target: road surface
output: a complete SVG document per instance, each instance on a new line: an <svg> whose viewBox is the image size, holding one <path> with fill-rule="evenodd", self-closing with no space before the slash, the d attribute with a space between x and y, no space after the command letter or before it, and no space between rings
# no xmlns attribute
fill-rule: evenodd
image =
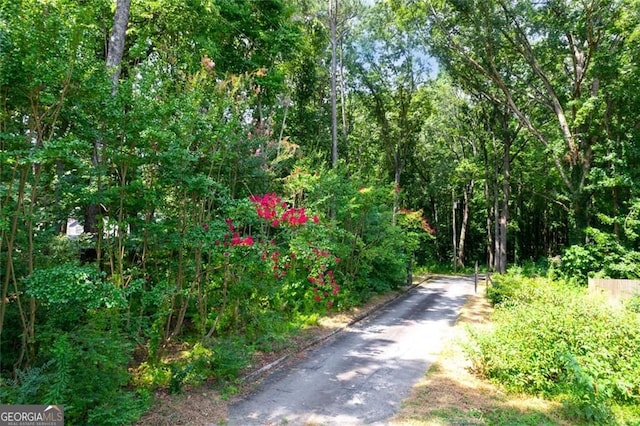
<svg viewBox="0 0 640 426"><path fill-rule="evenodd" d="M445 339L468 295L474 292L473 277L440 277L419 285L375 314L337 334L321 346L309 351L303 359L295 364L277 371L263 381L258 388L245 398L230 406L228 425L349 425L382 424L395 413L413 385L421 378L438 355Z"/></svg>

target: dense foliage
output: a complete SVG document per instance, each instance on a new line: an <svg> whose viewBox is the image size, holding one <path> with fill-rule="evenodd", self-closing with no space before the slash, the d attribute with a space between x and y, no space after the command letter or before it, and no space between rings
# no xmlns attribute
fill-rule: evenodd
<svg viewBox="0 0 640 426"><path fill-rule="evenodd" d="M582 284L591 275L638 279L640 254L638 108L640 5L637 0L600 0L589 2L462 1L333 0L329 11L325 1L262 0L258 1L0 0L0 400L15 403L64 403L71 424L130 423L145 408L151 390L160 387L174 391L209 380L233 380L254 351L285 346L288 333L330 311L344 309L408 282L414 266L451 264L454 269L476 263L503 272L509 263L549 260L556 275Z"/></svg>
<svg viewBox="0 0 640 426"><path fill-rule="evenodd" d="M495 285L488 288L488 297L497 307L492 319L495 325L491 331L472 331L473 342L468 349L475 370L480 374L504 384L511 390L561 398L574 416L599 423L636 424L640 418L636 403L640 397L640 319L632 302L628 309L614 308L600 297L587 294L584 288L562 281L554 281L544 278L527 278L516 271L495 278Z"/></svg>

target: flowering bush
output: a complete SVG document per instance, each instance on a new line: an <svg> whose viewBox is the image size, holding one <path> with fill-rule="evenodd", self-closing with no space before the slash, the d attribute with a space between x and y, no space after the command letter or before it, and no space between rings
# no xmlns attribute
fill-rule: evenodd
<svg viewBox="0 0 640 426"><path fill-rule="evenodd" d="M310 313L335 307L340 297L339 273L333 269L341 260L331 254L327 240L325 228L321 226L319 216L308 213L305 207L292 207L274 193L248 197L249 205L239 201L223 222L202 223L203 240L211 242L205 246L211 260L210 270L216 271L205 286L207 300L200 308L200 322L203 332L210 336L220 329L231 327L236 328L245 326L263 310L279 312L285 315Z"/></svg>
<svg viewBox="0 0 640 426"><path fill-rule="evenodd" d="M290 207L285 203L274 193L258 196L253 195L249 197L250 201L255 204L256 212L259 217L269 222L274 227L281 225L297 226L304 225L309 219L304 208L296 208ZM315 224L319 223L318 215L314 215L313 220Z"/></svg>
<svg viewBox="0 0 640 426"><path fill-rule="evenodd" d="M408 229L416 231L418 230L423 232L429 235L435 235L435 229L431 227L427 219L423 217L423 212L421 209L416 211L412 210L405 209L401 209L399 212L402 225Z"/></svg>

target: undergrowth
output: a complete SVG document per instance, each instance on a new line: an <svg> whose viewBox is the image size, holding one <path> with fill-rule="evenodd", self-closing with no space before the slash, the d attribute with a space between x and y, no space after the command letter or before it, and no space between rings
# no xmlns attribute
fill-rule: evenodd
<svg viewBox="0 0 640 426"><path fill-rule="evenodd" d="M494 285L487 290L488 297L496 308L492 320L495 326L490 330L471 330L472 339L466 350L472 360L474 371L482 376L503 384L512 391L529 393L562 400L570 417L602 424L638 424L640 420L638 406L640 399L640 322L638 314L628 309L615 309L601 299L588 295L584 288L560 281L554 281L539 277L530 279L514 272L494 277Z"/></svg>

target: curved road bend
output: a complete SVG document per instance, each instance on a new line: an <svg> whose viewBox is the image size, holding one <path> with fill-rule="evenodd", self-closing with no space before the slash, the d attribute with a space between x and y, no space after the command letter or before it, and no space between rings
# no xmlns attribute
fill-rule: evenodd
<svg viewBox="0 0 640 426"><path fill-rule="evenodd" d="M304 359L289 367L280 369L264 380L252 394L232 405L229 410L228 425L348 425L381 424L395 413L413 385L422 377L440 352L443 341L468 296L474 292L473 277L440 277L416 287L375 314L337 334L321 346L309 351Z"/></svg>

